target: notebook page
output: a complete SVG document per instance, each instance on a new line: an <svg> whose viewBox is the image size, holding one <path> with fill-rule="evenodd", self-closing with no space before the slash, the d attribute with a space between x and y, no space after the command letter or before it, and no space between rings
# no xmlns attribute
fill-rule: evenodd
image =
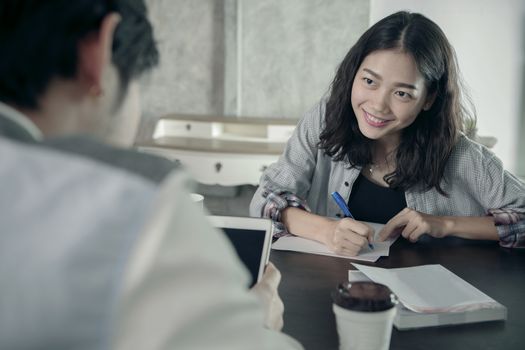
<svg viewBox="0 0 525 350"><path fill-rule="evenodd" d="M353 265L375 282L382 283L388 286L397 296L404 305L411 310L418 312L438 312L461 311L480 308L481 306L493 304L494 300L451 272L440 265L425 265L406 268L385 269L354 264Z"/></svg>
<svg viewBox="0 0 525 350"><path fill-rule="evenodd" d="M383 242L373 242L374 249L371 249L367 246L363 247L357 256L353 257L345 256L336 254L331 251L323 244L319 242L304 238L295 236L287 236L279 238L275 243L272 244L272 249L294 251L330 256L370 262L375 262L382 256L388 256L390 247L396 239L390 239ZM384 225L375 223L366 223L373 227L375 231L376 237Z"/></svg>

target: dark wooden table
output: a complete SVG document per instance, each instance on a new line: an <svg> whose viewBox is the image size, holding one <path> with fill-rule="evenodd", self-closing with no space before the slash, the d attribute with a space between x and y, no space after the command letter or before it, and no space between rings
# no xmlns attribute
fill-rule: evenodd
<svg viewBox="0 0 525 350"><path fill-rule="evenodd" d="M380 258L373 266L390 268L439 263L507 307L508 311L508 321L501 321L403 331L393 329L390 349L447 349L525 349L525 249L501 249L496 242L471 241L454 238L436 239L426 237L420 242L413 244L401 238L396 241L390 250L390 256ZM281 251L272 251L270 259L282 272L282 280L279 290L285 306L284 323L284 332L291 335L302 343L306 349L316 350L338 349L338 340L335 325L335 318L331 309L330 293L340 281L348 281L348 270L353 268L350 264L351 260L316 255Z"/></svg>

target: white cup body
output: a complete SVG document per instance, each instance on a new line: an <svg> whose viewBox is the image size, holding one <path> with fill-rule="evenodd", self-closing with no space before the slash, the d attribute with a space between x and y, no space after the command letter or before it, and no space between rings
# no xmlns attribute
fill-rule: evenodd
<svg viewBox="0 0 525 350"><path fill-rule="evenodd" d="M389 348L393 322L397 308L393 306L390 310L375 312L367 312L348 310L333 303L333 308L336 318L337 329L339 337L340 350L386 350Z"/></svg>
<svg viewBox="0 0 525 350"><path fill-rule="evenodd" d="M204 208L204 196L200 194L195 193L191 193L190 195L192 199L201 209Z"/></svg>

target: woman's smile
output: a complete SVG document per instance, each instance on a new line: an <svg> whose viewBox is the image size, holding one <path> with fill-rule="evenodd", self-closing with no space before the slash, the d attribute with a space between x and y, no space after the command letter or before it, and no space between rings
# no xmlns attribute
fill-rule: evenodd
<svg viewBox="0 0 525 350"><path fill-rule="evenodd" d="M369 113L367 111L363 109L364 114L365 118L364 118L367 123L371 126L380 128L385 126L390 122L394 120L392 119L388 119L380 118Z"/></svg>

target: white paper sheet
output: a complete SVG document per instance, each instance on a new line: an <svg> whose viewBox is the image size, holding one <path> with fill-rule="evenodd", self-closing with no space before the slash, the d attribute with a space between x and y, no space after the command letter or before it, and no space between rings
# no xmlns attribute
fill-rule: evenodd
<svg viewBox="0 0 525 350"><path fill-rule="evenodd" d="M362 272L358 270L349 270L348 273L348 282L352 283L353 282L371 282L373 281L369 278Z"/></svg>
<svg viewBox="0 0 525 350"><path fill-rule="evenodd" d="M506 307L493 300L490 304L485 302L477 304L477 308L469 307L469 310L457 310L449 312L416 312L405 307L401 301L397 307L398 310L394 320L395 327L399 330L415 329L419 328L479 322L499 320L507 320L507 311ZM348 270L348 281L351 283L372 281L364 273L358 270Z"/></svg>
<svg viewBox="0 0 525 350"><path fill-rule="evenodd" d="M397 296L404 306L413 311L425 313L438 312L448 312L474 310L497 302L447 269L440 265L425 265L406 268L385 269L357 264L352 264L373 281L387 285ZM356 277L349 274L349 278L357 278Z"/></svg>
<svg viewBox="0 0 525 350"><path fill-rule="evenodd" d="M390 247L396 239L390 239L383 242L373 242L374 249L370 249L369 247L364 247L357 256L353 257L339 255L332 252L322 243L304 238L295 236L291 236L289 237L282 237L272 244L272 249L302 252L306 253L330 256L362 261L373 262L377 261L382 256L388 256ZM373 227L376 235L378 234L384 225L375 223L366 223Z"/></svg>

